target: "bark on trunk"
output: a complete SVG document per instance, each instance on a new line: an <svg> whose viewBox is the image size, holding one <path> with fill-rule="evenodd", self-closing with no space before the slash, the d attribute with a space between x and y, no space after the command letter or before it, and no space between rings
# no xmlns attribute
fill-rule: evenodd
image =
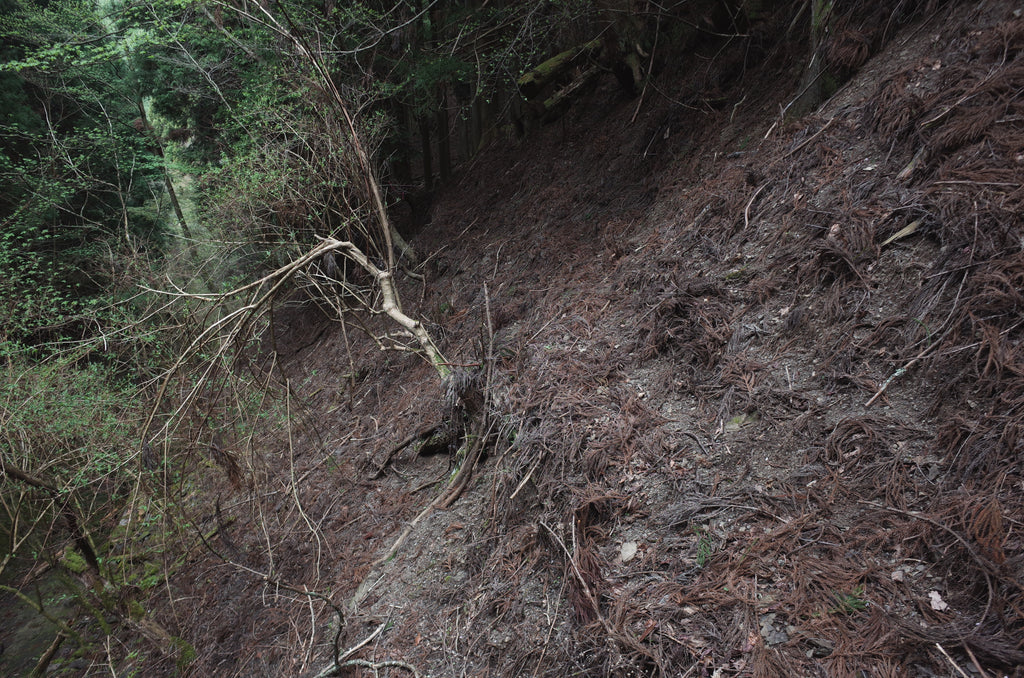
<svg viewBox="0 0 1024 678"><path fill-rule="evenodd" d="M447 99L444 86L440 86L439 109L436 114L438 133L438 149L439 171L441 184L449 183L452 172L450 134L447 105Z"/></svg>
<svg viewBox="0 0 1024 678"><path fill-rule="evenodd" d="M417 124L420 136L424 186L425 190L429 192L433 189L433 173L432 152L430 138L430 131L429 124L426 118L422 117L417 117Z"/></svg>
<svg viewBox="0 0 1024 678"><path fill-rule="evenodd" d="M191 241L193 237L182 210L167 166L163 146L149 123L144 104L140 101L137 105L144 132L152 141L154 151L161 161L164 183L178 223L185 238Z"/></svg>

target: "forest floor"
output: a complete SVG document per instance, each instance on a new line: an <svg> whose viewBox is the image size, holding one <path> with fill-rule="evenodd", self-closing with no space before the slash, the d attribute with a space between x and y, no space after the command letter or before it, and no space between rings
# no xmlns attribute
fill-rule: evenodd
<svg viewBox="0 0 1024 678"><path fill-rule="evenodd" d="M522 141L494 143L436 197L429 225L414 237L425 281L402 280L405 309L424 319L459 374L487 374L489 445L465 492L450 508L425 515L393 557L379 562L404 529L446 486L457 463L446 448L394 450L403 439L452 418L443 383L420 357L382 352L351 324L346 335L312 303L298 301L278 314L275 340L305 421L271 464L262 497L234 500L236 522L224 536L239 563L328 596L345 613L338 646L365 662L401 661L431 676L687 675L972 676L1024 675L1024 347L1024 20L1011 2L954 5L902 30L819 110L799 119L780 118L780 108L797 96L801 65L777 50L751 55L749 46L662 70L641 97L625 98L610 77L561 119ZM172 581L181 604L163 600L162 616L197 648L196 675L315 675L330 664L339 616L324 602L273 586L201 552Z"/></svg>
<svg viewBox="0 0 1024 678"><path fill-rule="evenodd" d="M748 46L661 70L641 97L626 98L609 77L558 121L519 141L494 142L436 196L429 224L413 238L425 280L401 280L405 311L424 320L460 377L484 382L488 423L486 452L457 502L422 517L393 557L383 558L401 533L446 486L458 462L445 446L397 446L405 439L454 417L436 372L416 355L383 352L352 324L344 330L311 301L295 300L276 314L275 341L301 423L272 451L263 482L249 495L220 486L218 546L232 564L198 548L152 599L153 616L196 648L189 676L314 676L332 665L335 644L363 663L347 675L493 676L1023 676L1024 652L1024 22L1013 2L957 3L902 29L818 110L802 118L780 117L780 109L797 96L801 68L778 47L752 56ZM170 660L137 666L146 675L168 675Z"/></svg>

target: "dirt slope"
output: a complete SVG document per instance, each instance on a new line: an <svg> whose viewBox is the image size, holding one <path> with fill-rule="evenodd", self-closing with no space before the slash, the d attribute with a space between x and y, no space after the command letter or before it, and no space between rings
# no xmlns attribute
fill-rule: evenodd
<svg viewBox="0 0 1024 678"><path fill-rule="evenodd" d="M778 110L796 96L799 71L783 52L768 52L729 81L714 78L705 60L664 69L641 100L623 98L608 81L558 122L520 144L500 143L477 159L439 199L415 246L428 257L424 282L404 281L405 307L425 318L459 373L477 374L486 357L488 308L493 329L492 444L461 499L421 520L393 559L374 563L445 484L454 464L443 446L428 456L411 447L390 455L400 440L446 419L445 388L417 357L382 353L351 326L346 337L309 303L281 312L276 337L305 418L291 459L284 447L262 493L224 506L239 521L223 535L238 563L327 594L345 612L339 646L350 648L380 629L352 658L403 661L424 675L910 676L1021 675L1024 661L1024 479L1020 427L1024 410L1024 223L1024 22L1009 1L948 7L905 28L820 110L799 120L779 119ZM197 647L196 675L314 675L329 665L338 619L329 607L198 553L174 580L175 606L165 599L159 613ZM693 107L712 82L729 105Z"/></svg>

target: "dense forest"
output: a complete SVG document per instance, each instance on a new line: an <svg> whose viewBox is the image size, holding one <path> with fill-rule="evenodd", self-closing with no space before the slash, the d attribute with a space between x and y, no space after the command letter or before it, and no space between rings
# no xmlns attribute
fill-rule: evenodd
<svg viewBox="0 0 1024 678"><path fill-rule="evenodd" d="M355 612L388 568L435 516L471 494L507 571L562 569L523 600L561 600L537 631L549 639L520 662L508 641L478 640L456 652L485 675L779 675L803 662L835 662L816 675L859 675L850 649L823 629L825 617L854 634L870 625L878 675L903 675L885 637L921 667L957 648L956 666L1020 667L1024 650L1011 639L1022 627L1018 506L1000 494L1019 479L1016 380L974 390L970 383L1016 378L1020 271L1012 262L1021 158L1010 159L1020 120L1022 20L988 2L992 28L969 34L953 3L738 0L368 0L0 0L0 580L4 600L46 621L3 668L30 675L418 675L455 666L419 648L424 632L408 632L403 660L364 653L396 623L379 612L362 619ZM675 366L649 390L693 398L695 459L729 448L723 436L781 417L777 436L828 438L802 465L835 480L891 442L918 468L955 466L961 475L927 479L937 496L970 487L986 498L963 509L964 523L891 490L917 481L880 461L860 480L881 490L891 520L916 519L931 532L905 549L923 563L954 547L977 567L957 582L981 613L977 641L963 640L964 618L933 634L906 625L888 637L866 573L819 586L819 607L797 613L780 593L747 619L721 601L745 575L769 577L735 555L761 549L716 537L709 509L776 518L792 508L767 478L729 494L715 475L707 496L666 520L687 528L689 572L731 572L702 597L663 588L640 621L605 573L634 559L639 537L602 547L614 525L655 513L617 486L599 486L611 467L637 476L633 461L668 443L651 433L662 414L621 390L662 360ZM980 413L976 422L928 412L943 423L932 438L869 414L830 415L809 396L759 405L768 369L795 391L785 352L796 345L820 296L822 327L846 327L847 344L810 348L821 393L872 393L864 412L909 370L926 367L921 383L946 383ZM895 75L809 133L803 125L855 80L877 54L948 29L956 38L931 40L963 55L961 78L918 92ZM371 548L356 560L331 551L332 537L359 520L320 496L371 507L370 481L395 481L397 458L450 458L439 480L396 492L399 519L353 527ZM273 652L239 637L239 617L202 632L179 609L230 606L190 602L204 582L263 610L268 596L285 596ZM902 163L891 182L921 179L913 189L837 188L834 204L809 204L807 183L868 137L881 139L871 169ZM591 303L558 306L576 292L593 291L597 317L637 336L626 358L612 357L627 339L607 339L605 372L544 371L563 319L565 342L590 335ZM656 255L628 210L670 205L698 186L685 208L694 245ZM880 304L883 248L917 233L942 247L914 265L916 292ZM570 262L555 275L567 288L543 304L564 309L547 319L527 314L546 257ZM775 302L784 318L778 352L761 362L739 344L761 334ZM567 194L590 196L554 216L501 223L503 204L527 214ZM633 165L588 166L593 149L633 144L637 129ZM669 631L703 604L730 612L676 638ZM519 594L493 584L486 613L500 621ZM679 271L686 256L722 265L721 282ZM819 495L807 485L791 506L860 495L853 485ZM568 409L542 388L592 386ZM587 138L553 170L554 140ZM761 242L754 221L793 208ZM796 166L802 153L843 132L812 164ZM616 276L604 301L588 265ZM612 436L625 461L608 463L599 430ZM888 379L858 373L869 360L887 359ZM869 550L865 541L830 554L830 564ZM958 460L983 444L995 451L974 466ZM506 241L473 241L481 219ZM923 616L934 627L946 608L941 596ZM979 192L950 199L939 187L967 185ZM502 247L520 263L498 276ZM888 196L896 207L864 206L873 194ZM322 580L326 552L343 565ZM615 400L615 418L597 413L605 397ZM894 527L891 539L914 540L913 530ZM544 385L525 395L530 369ZM812 233L793 246L801 218ZM929 60L937 73L957 56ZM644 567L661 567L650 546ZM801 637L797 617L817 628ZM722 456L723 480L737 463ZM537 337L545 353L526 358ZM845 541L822 527L819 540ZM1006 263L987 274L982 259ZM560 221L580 230L558 236Z"/></svg>

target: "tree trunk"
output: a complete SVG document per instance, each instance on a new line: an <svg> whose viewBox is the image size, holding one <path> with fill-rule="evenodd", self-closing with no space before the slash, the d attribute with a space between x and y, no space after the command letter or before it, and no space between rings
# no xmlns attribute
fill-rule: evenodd
<svg viewBox="0 0 1024 678"><path fill-rule="evenodd" d="M446 92L443 86L441 88L440 107L436 114L437 127L438 131L438 153L440 180L443 185L450 181L452 171L450 137Z"/></svg>
<svg viewBox="0 0 1024 678"><path fill-rule="evenodd" d="M801 81L801 92L793 108L793 114L799 116L809 113L818 107L825 98L825 79L827 75L823 68L821 52L821 45L830 23L833 5L832 0L811 0L811 19L810 40L811 44L810 59Z"/></svg>
<svg viewBox="0 0 1024 678"><path fill-rule="evenodd" d="M433 171L432 154L429 123L425 117L418 116L416 121L418 126L421 144L421 150L423 170L424 187L427 192L433 191Z"/></svg>
<svg viewBox="0 0 1024 678"><path fill-rule="evenodd" d="M412 178L412 170L410 160L410 144L414 135L408 123L409 116L407 111L407 107L400 102L396 98L392 98L389 102L396 129L397 143L391 147L390 176L391 182L398 185L402 194L406 193L411 190Z"/></svg>
<svg viewBox="0 0 1024 678"><path fill-rule="evenodd" d="M547 87L577 64L589 58L601 48L601 39L595 39L586 43L570 48L543 62L519 78L516 83L523 97L530 100L537 98Z"/></svg>
<svg viewBox="0 0 1024 678"><path fill-rule="evenodd" d="M163 172L165 186L177 220L180 227L185 238L191 241L193 237L184 216L169 173L165 165ZM163 153L161 149L158 156L163 160Z"/></svg>
<svg viewBox="0 0 1024 678"><path fill-rule="evenodd" d="M485 99L482 95L478 94L473 100L471 107L469 120L468 124L469 128L469 142L467 150L467 159L472 157L480 150L483 136L483 131L484 127L487 123L487 111Z"/></svg>
<svg viewBox="0 0 1024 678"><path fill-rule="evenodd" d="M182 210L167 167L162 143L149 123L144 104L138 100L137 105L144 133L151 139L155 153L160 158L165 187L179 225L185 238L192 242L193 237Z"/></svg>

